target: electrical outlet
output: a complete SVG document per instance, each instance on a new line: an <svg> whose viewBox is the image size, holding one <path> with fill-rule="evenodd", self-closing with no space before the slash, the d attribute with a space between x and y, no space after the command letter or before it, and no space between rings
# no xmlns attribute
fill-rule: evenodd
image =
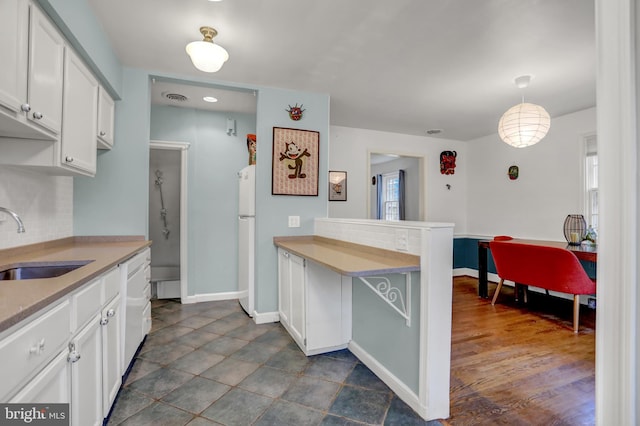
<svg viewBox="0 0 640 426"><path fill-rule="evenodd" d="M288 216L288 227L292 228L295 227L300 227L300 216Z"/></svg>
<svg viewBox="0 0 640 426"><path fill-rule="evenodd" d="M590 297L588 299L588 307L591 309L596 309L596 298Z"/></svg>
<svg viewBox="0 0 640 426"><path fill-rule="evenodd" d="M395 232L395 246L396 250L408 251L408 230L406 229L396 229Z"/></svg>

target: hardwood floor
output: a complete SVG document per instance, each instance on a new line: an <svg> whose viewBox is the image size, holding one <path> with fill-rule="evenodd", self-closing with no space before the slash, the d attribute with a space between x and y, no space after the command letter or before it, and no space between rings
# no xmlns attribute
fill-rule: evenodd
<svg viewBox="0 0 640 426"><path fill-rule="evenodd" d="M468 277L455 277L453 284L453 307L451 371L451 416L444 424L459 425L595 425L595 311L582 306L580 318L580 333L574 334L572 330L572 301L530 292L527 306L518 305L514 300L513 288L503 288L495 306L491 306L490 299L480 299L477 295L477 279ZM489 283L489 294L493 295L496 285Z"/></svg>

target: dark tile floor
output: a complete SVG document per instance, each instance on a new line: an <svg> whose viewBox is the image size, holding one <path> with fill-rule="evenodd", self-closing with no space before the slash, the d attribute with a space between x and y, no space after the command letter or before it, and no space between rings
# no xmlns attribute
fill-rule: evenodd
<svg viewBox="0 0 640 426"><path fill-rule="evenodd" d="M235 300L182 305L174 300L153 300L152 305L153 327L145 342L117 399L108 425L159 426L184 425L194 426L213 425L379 425L440 425L438 421L424 422L363 364L347 350L306 357L279 323L256 325L241 309Z"/></svg>

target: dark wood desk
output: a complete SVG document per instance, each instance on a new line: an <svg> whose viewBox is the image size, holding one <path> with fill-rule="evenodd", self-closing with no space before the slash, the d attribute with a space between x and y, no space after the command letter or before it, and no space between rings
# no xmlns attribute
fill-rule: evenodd
<svg viewBox="0 0 640 426"><path fill-rule="evenodd" d="M567 243L555 241L530 240L524 239L513 239L506 242L546 246L564 248L572 251L578 259L596 263L597 261L597 246L580 245L578 246L568 245ZM488 271L487 267L489 244L490 240L480 240L478 243L478 293L480 297L488 298Z"/></svg>

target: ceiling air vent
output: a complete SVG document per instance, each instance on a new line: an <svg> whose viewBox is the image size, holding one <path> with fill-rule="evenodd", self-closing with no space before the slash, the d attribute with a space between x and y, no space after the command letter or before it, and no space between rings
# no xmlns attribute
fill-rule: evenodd
<svg viewBox="0 0 640 426"><path fill-rule="evenodd" d="M166 92L162 95L166 98L172 101L179 102L184 102L188 100L188 98L184 95L177 93L168 93Z"/></svg>

